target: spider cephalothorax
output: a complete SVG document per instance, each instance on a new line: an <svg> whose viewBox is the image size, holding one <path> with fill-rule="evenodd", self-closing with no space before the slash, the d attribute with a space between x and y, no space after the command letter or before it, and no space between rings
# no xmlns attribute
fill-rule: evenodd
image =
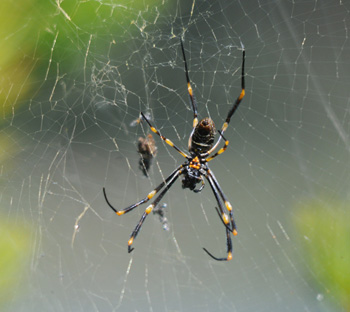
<svg viewBox="0 0 350 312"><path fill-rule="evenodd" d="M214 122L208 117L205 118L198 122L197 113L197 105L195 100L190 82L185 53L182 40L180 39L185 68L187 87L194 116L193 121L193 127L189 138L188 145L189 155L181 150L170 140L161 135L159 131L152 125L145 115L141 112L142 117L148 124L151 130L183 156L186 160L183 164L178 167L162 182L144 198L138 202L122 210L118 210L111 205L106 195L105 188L103 188L104 197L110 208L118 215L122 215L149 201L162 189L157 198L145 210L139 222L132 233L128 242L128 253L133 250L132 245L143 223L147 216L157 205L179 176L182 176L182 188L188 188L195 192L200 192L204 186L204 178L208 181L218 205L216 209L225 227L227 248L227 257L222 258L218 258L212 255L207 249L203 248L206 253L215 260L224 261L232 260L232 247L231 234L237 235L236 226L233 216L233 210L231 205L221 188L214 174L209 168L207 163L225 151L230 142L224 138L223 133L227 128L231 118L238 107L245 94L244 66L245 58L245 52L243 47L242 71L241 76L241 92L234 104L229 111L220 131L220 136L214 146L214 137L216 133ZM222 137L225 142L223 147L217 151L214 155L210 156L218 146ZM201 186L197 189L196 186L201 182Z"/></svg>
<svg viewBox="0 0 350 312"><path fill-rule="evenodd" d="M202 176L206 174L204 167L205 169L205 167L198 157L199 156L195 156L194 158L189 161L189 163L185 164L185 168L186 172L183 174L182 183L182 188L188 188L192 191L196 192L196 193L201 191L203 189L204 185L204 181ZM201 187L198 189L195 188L198 183L202 183Z"/></svg>

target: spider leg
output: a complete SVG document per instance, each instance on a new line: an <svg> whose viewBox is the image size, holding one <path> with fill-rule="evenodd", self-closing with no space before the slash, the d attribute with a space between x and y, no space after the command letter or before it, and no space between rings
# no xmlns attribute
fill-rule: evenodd
<svg viewBox="0 0 350 312"><path fill-rule="evenodd" d="M208 172L208 178L210 178L221 197L224 202L225 206L227 209L229 213L230 217L230 226L229 228L235 237L237 234L237 230L235 221L233 215L233 211L231 203L227 200L227 198L221 188L213 172L209 169Z"/></svg>
<svg viewBox="0 0 350 312"><path fill-rule="evenodd" d="M146 121L150 128L152 132L153 132L156 134L164 141L169 145L172 147L184 157L187 159L191 158L185 153L178 148L173 142L162 135L160 133L155 127L154 128L148 119L147 119L145 115L141 112L141 114L144 120Z"/></svg>
<svg viewBox="0 0 350 312"><path fill-rule="evenodd" d="M144 203L148 202L151 198L158 193L160 189L162 189L164 185L168 183L176 174L179 174L179 172L183 166L184 165L182 165L177 168L161 183L144 198L138 202L122 210L117 210L109 201L106 194L105 188L103 186L103 193L106 201L109 207L118 215L122 215L134 209Z"/></svg>
<svg viewBox="0 0 350 312"><path fill-rule="evenodd" d="M220 261L230 261L232 258L232 241L230 236L230 232L226 227L226 231L227 247L227 251L228 255L227 258L218 258L213 255L205 248L202 249L209 255L209 256L215 260Z"/></svg>
<svg viewBox="0 0 350 312"><path fill-rule="evenodd" d="M232 259L232 241L230 235L231 231L234 235L237 233L234 226L234 223L230 222L229 218L228 217L225 212L224 212L222 203L220 199L219 194L222 195L223 193L220 188L220 191L218 191L219 185L214 182L212 176L211 177L211 172L208 168L206 177L211 187L218 204L219 208L216 208L221 220L225 226L227 242L227 257L225 258L218 258L214 256L205 248L203 248L206 253L214 259L218 261L228 261ZM227 208L231 206L229 202L223 198L225 205ZM229 209L228 210L231 212Z"/></svg>
<svg viewBox="0 0 350 312"><path fill-rule="evenodd" d="M226 120L222 128L222 131L223 133L226 129L228 125L233 114L234 114L242 100L245 95L245 51L243 46L242 66L241 79L241 92L239 96L237 98L234 105L228 113Z"/></svg>
<svg viewBox="0 0 350 312"><path fill-rule="evenodd" d="M200 176L201 181L201 185L199 189L194 189L193 192L197 193L201 192L205 185L205 184L204 180L202 176Z"/></svg>
<svg viewBox="0 0 350 312"><path fill-rule="evenodd" d="M177 170L176 169L175 173L170 176L171 178L167 180L166 186L165 187L152 204L147 207L140 220L136 226L130 237L128 241L128 251L129 253L133 251L135 249L131 247L137 235L140 230L142 225L148 214L152 212L153 208L156 207L162 198L172 185L177 179L182 172L181 168Z"/></svg>
<svg viewBox="0 0 350 312"><path fill-rule="evenodd" d="M228 144L229 146L229 141L223 136L222 131L218 131L221 137L223 138L225 142L223 147L219 150L214 155L207 158L206 158L206 162L208 162L212 160L212 159L226 151ZM211 152L210 151L201 155L201 158L204 158L208 156ZM213 151L212 148L211 150Z"/></svg>
<svg viewBox="0 0 350 312"><path fill-rule="evenodd" d="M190 97L191 104L194 116L193 119L193 127L191 133L189 137L188 148L190 149L192 142L192 138L194 131L194 130L198 123L198 119L197 104L193 93L193 89L192 89L189 76L187 62L184 48L183 43L181 37L180 38L181 48L183 56L187 85L188 92Z"/></svg>
<svg viewBox="0 0 350 312"><path fill-rule="evenodd" d="M226 224L225 224L224 220L223 220L220 212L218 208L216 206L215 208L216 210L220 219L225 227L231 232L232 232L230 227Z"/></svg>
<svg viewBox="0 0 350 312"><path fill-rule="evenodd" d="M237 232L235 228L235 223L231 223L231 215L230 215L230 219L224 211L224 209L220 196L224 194L221 190L221 188L219 192L217 186L221 187L219 185L214 182L212 176L211 177L211 172L208 168L208 172L206 177L211 187L216 200L218 204L220 213L219 214L222 221L229 230L236 236ZM231 213L232 209L231 205L224 196L223 200L226 207L229 212L230 213Z"/></svg>
<svg viewBox="0 0 350 312"><path fill-rule="evenodd" d="M243 54L242 60L241 85L241 92L239 96L237 98L232 108L231 108L221 129L221 134L225 133L224 132L227 128L231 118L233 114L234 114L242 100L245 95L245 50L243 45L242 44ZM208 152L208 154L211 154L217 147L221 139L222 134L216 143Z"/></svg>

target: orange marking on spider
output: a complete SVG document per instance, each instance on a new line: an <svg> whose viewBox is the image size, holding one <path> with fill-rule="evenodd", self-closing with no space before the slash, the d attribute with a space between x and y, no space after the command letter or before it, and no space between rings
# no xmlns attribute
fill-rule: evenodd
<svg viewBox="0 0 350 312"><path fill-rule="evenodd" d="M228 216L224 213L223 212L222 216L224 223L227 224L229 223L229 220Z"/></svg>
<svg viewBox="0 0 350 312"><path fill-rule="evenodd" d="M239 97L239 100L243 100L242 99L245 95L245 91L243 88Z"/></svg>
<svg viewBox="0 0 350 312"><path fill-rule="evenodd" d="M147 207L145 211L147 215L153 210L153 206L154 206L152 203L151 205Z"/></svg>
<svg viewBox="0 0 350 312"><path fill-rule="evenodd" d="M121 210L123 211L116 211L116 214L119 216L123 215L125 212L126 211Z"/></svg>
<svg viewBox="0 0 350 312"><path fill-rule="evenodd" d="M191 97L193 96L193 90L189 82L188 85L188 91Z"/></svg>
<svg viewBox="0 0 350 312"><path fill-rule="evenodd" d="M194 118L193 123L193 128L195 128L197 126L198 122L198 118Z"/></svg>
<svg viewBox="0 0 350 312"><path fill-rule="evenodd" d="M223 148L218 151L218 155L219 155L225 151L225 148Z"/></svg>
<svg viewBox="0 0 350 312"><path fill-rule="evenodd" d="M147 197L149 199L150 199L156 194L156 190L154 190L148 194Z"/></svg>
<svg viewBox="0 0 350 312"><path fill-rule="evenodd" d="M132 237L131 237L128 242L128 246L131 246L133 243L134 238Z"/></svg>
<svg viewBox="0 0 350 312"><path fill-rule="evenodd" d="M164 138L166 143L173 147L174 145L174 143L168 139Z"/></svg>
<svg viewBox="0 0 350 312"><path fill-rule="evenodd" d="M225 201L225 205L228 210L231 211L232 211L232 205L229 203L231 202Z"/></svg>
<svg viewBox="0 0 350 312"><path fill-rule="evenodd" d="M192 168L199 170L201 166L199 160L200 159L196 156L190 163L189 167Z"/></svg>

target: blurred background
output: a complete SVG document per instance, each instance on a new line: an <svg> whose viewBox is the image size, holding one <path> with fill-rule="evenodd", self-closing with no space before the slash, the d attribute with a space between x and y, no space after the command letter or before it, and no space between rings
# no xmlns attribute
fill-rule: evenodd
<svg viewBox="0 0 350 312"><path fill-rule="evenodd" d="M148 1L84 0L63 1L25 0L2 0L0 6L0 178L0 253L0 308L4 311L350 311L350 235L349 218L350 142L349 138L350 4L345 1L223 1L153 0ZM179 180L161 201L163 215L150 213L133 245L134 251L128 255L127 241L147 205L119 217L107 206L101 190L104 186L112 204L122 209L142 199L185 160L158 137L153 137L157 152L147 173L139 164L138 141L150 133L149 126L138 118L143 111L159 131L185 151L193 120L187 89L179 38L183 39L191 79L200 117L211 116L219 129L240 91L240 73L243 44L246 51L246 95L225 134L230 143L227 150L209 164L233 207L239 235L233 238L233 259L229 262L217 262L205 255L202 246L221 258L226 255L225 230L215 211L216 201L208 184L199 195L182 188Z"/></svg>

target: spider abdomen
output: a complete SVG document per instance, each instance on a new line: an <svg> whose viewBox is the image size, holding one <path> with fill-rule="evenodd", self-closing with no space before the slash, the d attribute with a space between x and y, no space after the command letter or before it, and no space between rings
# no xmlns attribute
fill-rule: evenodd
<svg viewBox="0 0 350 312"><path fill-rule="evenodd" d="M216 130L215 125L212 119L208 117L202 119L196 126L193 133L190 151L196 154L201 154L207 152L213 146L214 142L214 137L216 133Z"/></svg>

